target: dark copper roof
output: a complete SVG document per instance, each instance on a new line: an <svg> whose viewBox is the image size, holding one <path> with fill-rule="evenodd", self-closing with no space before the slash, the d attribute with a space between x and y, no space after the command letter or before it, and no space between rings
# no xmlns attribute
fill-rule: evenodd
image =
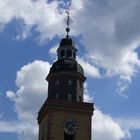
<svg viewBox="0 0 140 140"><path fill-rule="evenodd" d="M84 75L84 71L82 67L79 63L76 63L78 62L72 59L62 59L57 61L52 65L52 66L50 70L51 73L62 71L66 71L77 72L82 73L80 74Z"/></svg>
<svg viewBox="0 0 140 140"><path fill-rule="evenodd" d="M60 47L65 46L73 46L74 48L75 45L72 39L68 37L64 38L63 38L60 43Z"/></svg>

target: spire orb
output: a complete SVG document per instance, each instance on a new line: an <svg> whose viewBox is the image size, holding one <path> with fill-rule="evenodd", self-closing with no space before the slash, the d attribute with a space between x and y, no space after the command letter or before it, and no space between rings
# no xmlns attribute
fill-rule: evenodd
<svg viewBox="0 0 140 140"><path fill-rule="evenodd" d="M70 30L71 29L67 27L66 30L66 32L69 32Z"/></svg>

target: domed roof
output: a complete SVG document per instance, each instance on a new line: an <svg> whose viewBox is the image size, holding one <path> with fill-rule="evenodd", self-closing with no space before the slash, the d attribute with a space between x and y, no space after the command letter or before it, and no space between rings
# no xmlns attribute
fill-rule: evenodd
<svg viewBox="0 0 140 140"><path fill-rule="evenodd" d="M63 38L60 43L60 47L65 46L73 46L74 48L75 44L71 38L67 37L65 38Z"/></svg>
<svg viewBox="0 0 140 140"><path fill-rule="evenodd" d="M57 61L52 65L52 66L50 70L50 73L56 73L54 72L64 71L77 72L82 73L80 74L84 75L84 71L81 65L77 63L78 62L72 59L62 59Z"/></svg>

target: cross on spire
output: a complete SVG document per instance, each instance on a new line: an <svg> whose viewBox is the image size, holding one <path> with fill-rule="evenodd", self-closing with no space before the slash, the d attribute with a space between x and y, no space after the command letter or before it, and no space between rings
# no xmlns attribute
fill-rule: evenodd
<svg viewBox="0 0 140 140"><path fill-rule="evenodd" d="M66 11L67 17L67 21L66 22L67 26L66 30L67 34L66 37L68 38L69 37L70 27L69 28L71 20L69 15L69 11Z"/></svg>

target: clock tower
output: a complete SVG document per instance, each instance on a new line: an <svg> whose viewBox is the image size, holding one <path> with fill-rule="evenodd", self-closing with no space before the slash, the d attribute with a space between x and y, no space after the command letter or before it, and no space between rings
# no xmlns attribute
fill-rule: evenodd
<svg viewBox="0 0 140 140"><path fill-rule="evenodd" d="M57 61L53 63L52 68L51 66L50 71L46 78L48 82L48 97L45 102L42 106L38 113L39 135L39 140L91 140L91 122L94 108L93 107L93 103L87 103L83 101L84 87L84 83L86 79L84 75L84 71L82 67L76 60L76 54L77 50L75 47L74 41L69 37L69 30L70 32L69 23L69 12L68 14L67 26L66 30L67 34L65 38L62 39L59 46L57 50L58 56L58 57Z"/></svg>

